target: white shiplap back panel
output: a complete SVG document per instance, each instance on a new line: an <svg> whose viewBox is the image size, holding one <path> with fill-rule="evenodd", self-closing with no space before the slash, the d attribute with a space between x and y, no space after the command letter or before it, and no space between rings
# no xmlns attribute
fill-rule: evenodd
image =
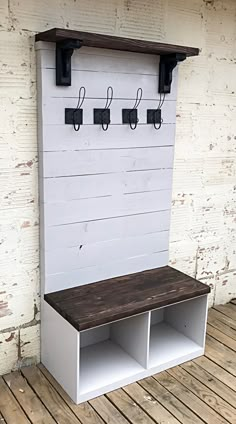
<svg viewBox="0 0 236 424"><path fill-rule="evenodd" d="M45 236L45 250L51 251L58 247L62 249L67 248L82 246L89 244L99 244L99 242L114 240L122 240L128 237L136 237L148 234L157 233L161 231L167 231L169 228L170 214L170 210L164 211L153 212L142 214L135 214L116 217L107 219L89 221L64 225L60 225L48 227Z"/></svg>
<svg viewBox="0 0 236 424"><path fill-rule="evenodd" d="M159 56L145 54L145 60L143 59L144 55L134 52L116 51L108 49L102 49L82 46L82 48L76 51L76 54L73 54L71 64L72 70L79 71L106 72L110 71L113 72L137 74L158 75ZM36 49L44 52L38 60L38 66L45 69L55 69L55 56L51 53L55 51L55 45L52 43L38 42L36 48ZM91 56L93 57L91 62Z"/></svg>
<svg viewBox="0 0 236 424"><path fill-rule="evenodd" d="M115 193L119 195L162 190L170 188L172 179L172 169L161 169L143 170L131 172L118 172L110 173L108 179L106 173L74 176L66 176L58 178L44 178L44 194L47 199L47 203L52 203L63 202L82 199L90 197L105 196L111 196Z"/></svg>
<svg viewBox="0 0 236 424"><path fill-rule="evenodd" d="M52 97L59 98L72 98L76 99L78 96L78 91L80 86L85 86L86 90L86 96L91 99L96 98L106 100L107 86L112 86L114 90L114 94L117 99L130 99L134 102L138 88L143 87L143 100L157 100L158 84L158 75L133 74L129 73L127 74L115 72L106 72L78 71L72 71L72 85L68 87L56 86L55 83L55 73L54 69L42 69L42 93L43 97L47 97L50 93ZM176 93L173 91L170 95L169 100L176 100Z"/></svg>
<svg viewBox="0 0 236 424"><path fill-rule="evenodd" d="M87 267L98 266L105 259L110 262L119 261L128 257L152 254L157 248L160 252L168 250L169 234L167 230L159 232L133 237L126 237L125 242L121 239L110 240L91 244L77 246L69 248L59 248L48 251L45 260L45 272L48 274L53 274L59 272L68 272L75 269L82 269Z"/></svg>
<svg viewBox="0 0 236 424"><path fill-rule="evenodd" d="M165 146L163 147L153 147L130 149L110 149L65 151L53 152L43 152L44 170L43 178L47 178L69 176L99 174L108 174L127 172L133 172L171 168L173 165L174 146Z"/></svg>
<svg viewBox="0 0 236 424"><path fill-rule="evenodd" d="M168 250L170 219L172 176L175 132L177 74L174 70L171 95L167 95L162 111L163 123L159 132L146 123L146 112L148 108L156 108L159 102L158 85L159 57L155 56L102 49L84 48L74 52L72 59L72 87L56 87L55 82L55 44L38 42L37 47L37 57L39 117L40 186L41 234L41 263L42 291L46 293L121 275L137 272L147 269L163 266L168 263ZM64 108L76 108L78 93L80 86L86 87L86 97L83 105L84 123L78 133L74 131L72 126L64 124ZM111 105L111 125L105 133L100 126L93 125L93 108L101 108L105 106L107 86L112 86L114 90L114 99ZM122 125L122 108L133 108L138 87L143 88L143 99L138 108L139 125L134 132L127 125Z"/></svg>
<svg viewBox="0 0 236 424"><path fill-rule="evenodd" d="M44 224L46 228L50 226L61 225L65 225L78 222L85 222L97 219L106 219L134 214L139 214L170 209L171 203L171 190L160 190L160 191L136 193L124 195L119 195L89 198L85 199L73 200L65 202L49 203L44 203Z"/></svg>
<svg viewBox="0 0 236 424"><path fill-rule="evenodd" d="M105 257L100 265L88 267L80 269L71 270L67 272L61 272L45 275L45 289L48 293L59 290L63 288L69 288L84 284L85 284L111 278L118 276L130 274L136 272L140 272L146 269L151 269L165 266L168 262L168 251L161 252L156 252L135 256L120 260L111 261L107 261ZM125 244L125 237L124 242Z"/></svg>
<svg viewBox="0 0 236 424"><path fill-rule="evenodd" d="M167 124L164 122L160 130L153 132L153 126L144 124L138 126L135 131L131 132L129 127L125 125L110 125L109 131L104 132L98 125L96 128L96 136L94 136L94 125L83 125L77 135L76 134L72 126L63 124L59 125L44 125L43 130L43 144L39 147L43 151L65 151L69 150L73 151L78 150L117 149L117 148L121 149L166 146L174 144L175 134L175 124ZM64 106L68 107L67 102Z"/></svg>

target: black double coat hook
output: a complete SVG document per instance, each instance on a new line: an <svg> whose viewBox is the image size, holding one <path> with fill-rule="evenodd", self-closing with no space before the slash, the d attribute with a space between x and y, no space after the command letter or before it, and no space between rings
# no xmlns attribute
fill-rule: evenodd
<svg viewBox="0 0 236 424"><path fill-rule="evenodd" d="M79 95L77 104L76 108L66 108L65 111L65 124L68 124L73 125L75 131L79 131L81 124L83 124L83 109L81 108L85 98L86 92L85 86L81 86L79 90Z"/></svg>
<svg viewBox="0 0 236 424"><path fill-rule="evenodd" d="M122 109L122 120L123 124L129 124L131 129L134 130L136 129L138 122L139 122L137 109L141 101L143 92L142 88L138 88L134 105L132 109Z"/></svg>
<svg viewBox="0 0 236 424"><path fill-rule="evenodd" d="M94 124L99 124L101 125L103 130L106 132L111 122L110 117L110 108L113 98L113 89L110 85L107 89L107 94L106 103L104 108L98 108L94 109Z"/></svg>

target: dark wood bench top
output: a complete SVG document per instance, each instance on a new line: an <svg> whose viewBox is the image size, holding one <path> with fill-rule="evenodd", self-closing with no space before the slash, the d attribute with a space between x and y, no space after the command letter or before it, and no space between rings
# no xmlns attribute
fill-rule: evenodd
<svg viewBox="0 0 236 424"><path fill-rule="evenodd" d="M45 301L49 304L74 327L79 331L84 330L147 311L206 294L210 292L210 288L206 285L168 266L161 268L150 270L98 282L56 292L44 295Z"/></svg>

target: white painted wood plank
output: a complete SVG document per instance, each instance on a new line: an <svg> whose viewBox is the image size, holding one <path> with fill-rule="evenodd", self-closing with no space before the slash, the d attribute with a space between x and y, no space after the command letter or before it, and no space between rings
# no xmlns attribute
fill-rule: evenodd
<svg viewBox="0 0 236 424"><path fill-rule="evenodd" d="M75 247L63 249L57 249L45 252L45 270L46 274L51 274L59 272L67 272L76 269L94 266L98 265L104 261L115 261L147 254L150 254L162 251L167 251L169 243L169 233L167 230L162 232L156 233L133 237L114 240L105 241L93 244L84 245L80 244Z"/></svg>
<svg viewBox="0 0 236 424"><path fill-rule="evenodd" d="M119 345L133 358L141 365L146 369L148 365L149 353L149 346L150 318L150 313L148 312L136 316L113 323L111 327L111 340L116 342Z"/></svg>
<svg viewBox="0 0 236 424"><path fill-rule="evenodd" d="M148 269L158 268L167 265L169 257L168 251L139 256L132 258L125 259L121 261L108 262L106 261L97 266L81 269L71 270L70 272L45 275L42 278L42 282L45 282L45 293L48 293L82 285L111 278L118 276L130 274Z"/></svg>
<svg viewBox="0 0 236 424"><path fill-rule="evenodd" d="M165 147L155 147L132 149L97 150L89 151L43 152L43 177L56 177L78 175L85 175L103 173L108 173L147 170L173 168L174 147L170 146Z"/></svg>
<svg viewBox="0 0 236 424"><path fill-rule="evenodd" d="M169 229L170 217L170 210L155 212L146 214L133 215L102 220L98 220L87 222L71 224L58 226L48 227L45 233L45 241L40 245L44 247L45 251L60 248L74 247L82 244L94 243L109 240L148 234Z"/></svg>
<svg viewBox="0 0 236 424"><path fill-rule="evenodd" d="M79 333L62 317L49 305L42 299L41 322L41 360L43 364L75 402L78 402L79 363L80 348L79 343Z"/></svg>
<svg viewBox="0 0 236 424"><path fill-rule="evenodd" d="M72 72L72 78L73 84L68 87L56 86L55 81L55 69L42 69L42 97L70 97L77 98L79 88L83 85L86 89L86 96L93 98L106 98L107 88L108 86L112 86L114 90L114 98L125 99L130 98L135 100L137 91L140 86L143 90L143 99L149 99L156 100L158 93L158 79L156 75L149 75L127 74L112 72L73 71ZM177 83L176 85L177 67L173 72L173 80L171 93L166 95L166 100L176 100L177 94Z"/></svg>
<svg viewBox="0 0 236 424"><path fill-rule="evenodd" d="M137 193L118 196L112 196L88 199L73 200L69 202L49 204L46 203L44 207L44 223L46 227L55 225L66 224L75 222L79 222L97 219L101 219L132 214L144 213L154 211L170 209L171 205L171 190L163 190L155 192Z"/></svg>
<svg viewBox="0 0 236 424"><path fill-rule="evenodd" d="M95 48L83 47L74 51L71 62L72 70L78 71L85 70L97 72L113 72L129 74L129 73L159 75L159 56L155 55L149 55L137 53L117 51L113 50ZM41 55L42 59L40 63L38 63L38 67L51 69L55 69L55 45L53 44L53 48L51 49L43 47L43 51L41 51Z"/></svg>
<svg viewBox="0 0 236 424"><path fill-rule="evenodd" d="M44 188L44 202L49 203L61 202L85 198L89 198L116 194L116 195L142 192L147 191L152 191L164 189L171 189L172 185L172 169L159 170L149 170L133 172L125 172L112 174L108 177L106 174L88 175L67 177L51 178L46 178L43 180Z"/></svg>
<svg viewBox="0 0 236 424"><path fill-rule="evenodd" d="M109 129L106 132L102 130L100 126L81 126L79 132L75 132L72 125L45 125L43 128L43 139L39 146L39 149L45 151L87 150L98 149L130 148L149 147L151 146L156 147L161 146L174 145L175 139L175 124L163 124L160 130L155 130L152 125L138 125L136 130L132 131L128 125L110 125Z"/></svg>
<svg viewBox="0 0 236 424"><path fill-rule="evenodd" d="M43 119L44 125L65 125L65 108L76 108L78 100L70 98L44 98L42 106L43 108ZM94 98L92 99L85 98L82 108L83 110L83 125L93 125L93 134L95 137L100 125L94 125L93 110L95 108L104 108L107 100ZM133 108L134 104L134 99L128 100L120 100L114 99L110 107L110 113L111 125L122 125L122 108ZM159 104L159 96L156 96L155 101L151 100L143 100L138 107L138 113L139 125L143 124L147 125L147 109L156 109ZM165 101L162 107L162 116L164 124L174 124L176 120L176 101ZM154 136L156 131L151 124L153 130L152 135ZM80 135L82 138L82 131Z"/></svg>

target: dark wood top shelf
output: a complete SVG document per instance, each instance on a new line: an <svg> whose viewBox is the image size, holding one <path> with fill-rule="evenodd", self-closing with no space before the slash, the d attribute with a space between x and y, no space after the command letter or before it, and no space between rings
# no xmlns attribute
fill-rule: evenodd
<svg viewBox="0 0 236 424"><path fill-rule="evenodd" d="M69 39L80 40L83 47L84 46L102 48L135 52L141 53L163 55L177 53L182 53L188 56L194 56L199 54L199 49L197 48L167 44L144 40L133 39L101 34L63 29L54 28L36 35L36 41L59 42Z"/></svg>
<svg viewBox="0 0 236 424"><path fill-rule="evenodd" d="M81 286L44 295L45 301L49 304L74 327L79 331L84 330L154 309L203 295L210 292L210 288L206 285L168 266L160 268L141 272Z"/></svg>

